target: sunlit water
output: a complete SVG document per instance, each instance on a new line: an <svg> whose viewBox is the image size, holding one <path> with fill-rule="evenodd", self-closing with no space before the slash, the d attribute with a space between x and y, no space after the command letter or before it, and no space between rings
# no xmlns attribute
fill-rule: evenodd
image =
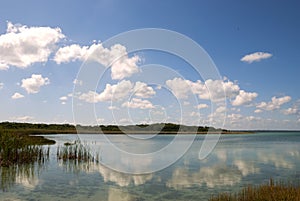
<svg viewBox="0 0 300 201"><path fill-rule="evenodd" d="M78 135L47 135L47 137L56 140L57 144L51 146L51 153L50 160L41 167L33 169L16 171L12 174L2 174L6 170L2 168L1 186L6 188L0 189L0 200L91 200L116 201L149 200L208 200L210 196L222 192L236 192L249 184L258 184L267 183L270 178L291 182L299 183L300 179L300 133L285 133L262 133L242 135L223 135L213 152L205 160L199 160L198 155L204 136L197 136L192 146L180 160L167 168L155 173L140 175L131 175L118 172L99 164L80 164L76 165L57 161L56 153L57 147L65 142L71 142L77 139ZM144 152L145 148L129 141L125 136L110 136L111 140L118 146L122 148L127 147L128 151ZM175 136L159 136L147 141L147 150L154 150L165 146ZM80 135L81 141L93 147L106 147L105 142L100 135ZM143 161L137 161L136 166L148 164Z"/></svg>

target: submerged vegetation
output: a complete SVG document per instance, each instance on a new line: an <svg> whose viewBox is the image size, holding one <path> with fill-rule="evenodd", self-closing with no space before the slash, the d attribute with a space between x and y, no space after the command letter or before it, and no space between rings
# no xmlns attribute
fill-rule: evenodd
<svg viewBox="0 0 300 201"><path fill-rule="evenodd" d="M221 194L217 196L213 196L210 200L211 201L276 201L300 201L300 185L295 186L291 184L287 184L283 182L275 182L271 179L269 183L270 184L264 184L256 187L254 186L249 186L245 188L240 192L236 194L224 193Z"/></svg>

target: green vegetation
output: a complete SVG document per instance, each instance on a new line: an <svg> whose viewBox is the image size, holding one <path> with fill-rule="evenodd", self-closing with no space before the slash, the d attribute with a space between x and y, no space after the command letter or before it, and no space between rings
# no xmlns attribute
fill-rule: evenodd
<svg viewBox="0 0 300 201"><path fill-rule="evenodd" d="M299 201L300 199L300 186L295 186L291 184L286 184L282 182L275 182L271 179L269 184L264 184L257 187L249 186L245 188L240 192L236 194L233 195L229 193L223 193L217 196L213 196L210 200L211 201L276 201Z"/></svg>
<svg viewBox="0 0 300 201"><path fill-rule="evenodd" d="M76 133L76 129L75 126L67 124L39 124L25 123L5 122L1 122L0 125L0 130L16 134L28 134L32 135L37 134L53 134L72 133Z"/></svg>
<svg viewBox="0 0 300 201"><path fill-rule="evenodd" d="M62 163L63 168L68 172L78 173L82 170L88 171L90 168L92 166L99 163L100 157L99 158L99 153L96 153L94 157L89 147L89 146L81 144L78 140L73 143L69 143L71 142L64 143L64 146L60 147L57 148L57 157L58 161L61 161Z"/></svg>
<svg viewBox="0 0 300 201"><path fill-rule="evenodd" d="M63 147L58 147L57 150L57 158L65 162L71 161L75 161L76 163L83 162L98 162L99 160L99 154L97 154L94 158L91 154L90 148L86 145L81 144L80 141L76 141L73 143L65 143Z"/></svg>
<svg viewBox="0 0 300 201"><path fill-rule="evenodd" d="M123 134L122 130L123 131L141 134L154 133L166 134L187 133L192 133L196 132L203 134L207 133L208 131L212 132L235 133L230 131L222 129L217 129L212 127L192 126L181 125L169 123L161 123L151 124L129 125L125 126L109 125L91 126L87 126L64 124L38 124L22 123L6 122L2 122L0 125L0 130L18 134L32 134L30 135L39 134L72 134L77 133L78 130L81 133L93 133L116 134Z"/></svg>
<svg viewBox="0 0 300 201"><path fill-rule="evenodd" d="M49 147L46 149L42 147L42 144L48 143L55 143L55 142L47 140L41 137L34 137L26 135L21 135L0 131L0 167L6 167L14 165L19 165L33 163L35 162L42 163L49 157Z"/></svg>

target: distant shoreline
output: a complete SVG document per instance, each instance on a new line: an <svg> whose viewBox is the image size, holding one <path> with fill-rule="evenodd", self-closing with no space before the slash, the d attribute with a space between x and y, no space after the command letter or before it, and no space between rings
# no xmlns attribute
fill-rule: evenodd
<svg viewBox="0 0 300 201"><path fill-rule="evenodd" d="M115 135L134 134L132 135L138 134L142 135L147 134L151 135L156 134L162 135L191 134L203 135L208 134L249 134L260 133L283 132L300 132L295 130L230 130L218 128L203 126L190 126L167 123L148 124L119 126L115 125L105 125L87 126L64 124L39 124L27 123L5 122L0 122L0 131L3 131L16 134L23 135L36 135L59 134L75 134L79 133L84 134L94 134Z"/></svg>

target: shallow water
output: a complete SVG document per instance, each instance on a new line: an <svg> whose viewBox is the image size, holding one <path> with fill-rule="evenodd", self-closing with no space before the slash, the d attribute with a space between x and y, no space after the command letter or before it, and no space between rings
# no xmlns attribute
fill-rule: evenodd
<svg viewBox="0 0 300 201"><path fill-rule="evenodd" d="M0 200L100 200L107 201L154 200L208 200L211 195L221 192L235 192L250 184L258 184L267 183L270 178L297 183L300 181L300 133L282 133L261 133L242 135L223 135L212 153L205 160L199 160L198 155L204 136L198 135L189 150L177 162L162 170L148 174L139 174L135 175L118 172L100 164L84 164L65 163L57 161L56 154L57 146L61 146L65 142L71 142L79 138L83 144L89 144L93 153L99 153L104 157L100 160L115 160L118 167L127 161L109 152L109 146L103 136L97 135L47 135L47 137L56 140L57 144L51 146L51 153L50 160L41 167L31 167L15 170L1 168L1 181ZM141 153L146 153L160 149L167 145L175 136L158 136L152 139L148 140L146 144L130 140L125 136L110 136L109 140L117 147L128 152ZM150 160L138 161L130 164L130 168L136 168L153 165ZM166 160L173 156L172 152L160 157Z"/></svg>

